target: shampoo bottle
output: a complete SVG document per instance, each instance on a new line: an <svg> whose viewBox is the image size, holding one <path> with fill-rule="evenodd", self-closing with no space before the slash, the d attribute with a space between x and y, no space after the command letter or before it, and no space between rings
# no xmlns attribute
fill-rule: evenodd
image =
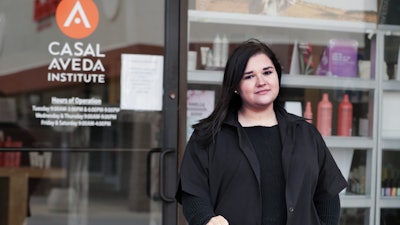
<svg viewBox="0 0 400 225"><path fill-rule="evenodd" d="M331 135L332 125L332 104L329 100L329 96L328 93L324 93L322 97L322 100L318 103L317 114L317 128L323 137L324 136L329 136Z"/></svg>
<svg viewBox="0 0 400 225"><path fill-rule="evenodd" d="M226 35L224 34L221 41L221 62L220 66L225 67L225 65L226 65L229 53L229 41Z"/></svg>
<svg viewBox="0 0 400 225"><path fill-rule="evenodd" d="M208 49L206 57L206 68L209 67L207 68L213 67L213 53L212 49Z"/></svg>
<svg viewBox="0 0 400 225"><path fill-rule="evenodd" d="M312 102L308 101L307 100L305 110L303 114L303 117L306 118L309 123L312 123L313 116L312 112L311 103Z"/></svg>
<svg viewBox="0 0 400 225"><path fill-rule="evenodd" d="M351 136L352 130L352 126L353 108L352 104L349 100L349 98L348 94L345 94L342 100L339 105L338 114L337 135L340 136Z"/></svg>
<svg viewBox="0 0 400 225"><path fill-rule="evenodd" d="M217 34L214 39L213 42L213 66L216 67L220 67L221 65L221 55L222 45L222 41L219 34Z"/></svg>

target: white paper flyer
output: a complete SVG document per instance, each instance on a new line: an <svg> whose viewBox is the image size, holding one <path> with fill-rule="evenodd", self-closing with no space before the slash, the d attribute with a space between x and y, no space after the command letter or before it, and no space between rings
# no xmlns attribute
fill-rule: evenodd
<svg viewBox="0 0 400 225"><path fill-rule="evenodd" d="M127 54L122 54L121 59L122 63L121 68L121 93L120 100L121 98L120 109L125 110L152 111L158 111L162 110L163 78L163 56L155 55Z"/></svg>

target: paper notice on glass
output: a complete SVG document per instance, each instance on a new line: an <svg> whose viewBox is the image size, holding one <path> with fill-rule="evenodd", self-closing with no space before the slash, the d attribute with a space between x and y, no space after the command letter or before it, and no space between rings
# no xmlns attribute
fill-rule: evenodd
<svg viewBox="0 0 400 225"><path fill-rule="evenodd" d="M153 111L158 111L162 110L163 78L163 56L153 55L129 54L122 54L121 58L122 62L121 69L121 86L120 97L121 101L120 108L124 110Z"/></svg>
<svg viewBox="0 0 400 225"><path fill-rule="evenodd" d="M210 115L214 109L215 96L215 92L211 90L188 90L187 93L187 132L186 137L187 135L187 140L189 139L193 131L192 125L199 122L199 120L200 120Z"/></svg>

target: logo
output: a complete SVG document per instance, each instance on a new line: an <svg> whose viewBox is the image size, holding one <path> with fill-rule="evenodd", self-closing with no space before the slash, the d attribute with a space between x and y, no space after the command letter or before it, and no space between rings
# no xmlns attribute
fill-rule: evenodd
<svg viewBox="0 0 400 225"><path fill-rule="evenodd" d="M94 32L97 27L99 20L99 13L96 4L91 0L62 0L59 4L57 8L56 15L56 21L59 28L65 35L71 38L77 39L81 39L86 37L90 35Z"/></svg>

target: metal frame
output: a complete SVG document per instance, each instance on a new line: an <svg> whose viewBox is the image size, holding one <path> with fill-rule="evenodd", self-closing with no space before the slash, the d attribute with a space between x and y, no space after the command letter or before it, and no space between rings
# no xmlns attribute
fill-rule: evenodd
<svg viewBox="0 0 400 225"><path fill-rule="evenodd" d="M187 13L188 5L187 1L175 0L165 0L165 21L164 32L165 38L164 42L165 46L164 59L164 82L163 87L164 91L163 102L163 116L164 120L163 127L163 146L161 155L163 155L160 166L162 177L164 182L161 187L160 193L163 193L162 220L162 225L175 225L178 223L177 204L174 200L177 181L178 161L178 153L183 146L183 142L185 130L181 129L185 127L186 116L186 68L187 54L186 39Z"/></svg>

